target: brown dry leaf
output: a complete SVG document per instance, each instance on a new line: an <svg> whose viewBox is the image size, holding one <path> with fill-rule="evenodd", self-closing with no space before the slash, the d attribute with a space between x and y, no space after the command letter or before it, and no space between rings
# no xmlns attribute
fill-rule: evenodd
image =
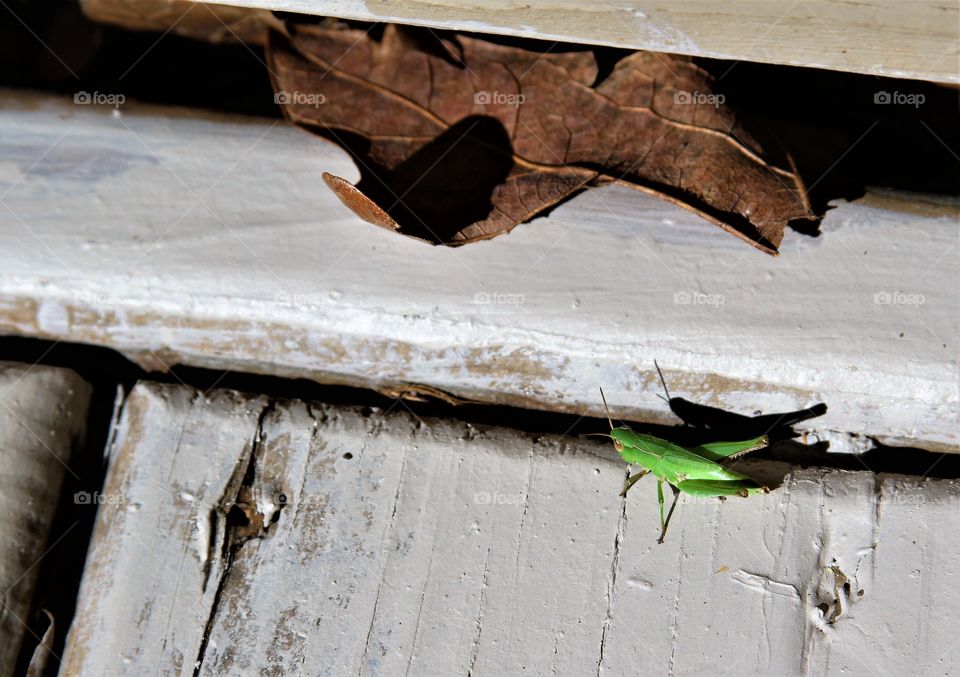
<svg viewBox="0 0 960 677"><path fill-rule="evenodd" d="M775 254L789 221L815 219L796 173L772 165L767 154L712 90L712 77L685 57L646 52L629 53L605 70L593 50L571 47L537 52L460 34L440 34L427 30L381 24L365 30L329 20L317 25L287 24L288 35L272 34L268 47L270 70L285 113L292 121L320 130L352 152L364 177L355 187L340 177L324 175L326 182L349 208L369 222L441 244L460 244L497 236L583 189L616 181L649 192L689 209L768 253Z"/></svg>
<svg viewBox="0 0 960 677"><path fill-rule="evenodd" d="M380 394L393 399L402 399L417 402L429 402L433 400L438 400L454 406L473 403L473 400L463 399L436 388L422 384L398 383L400 384L382 385L376 389Z"/></svg>
<svg viewBox="0 0 960 677"><path fill-rule="evenodd" d="M278 27L281 23L267 10L231 6L186 0L84 0L79 4L85 16L94 21L116 25L129 30L168 32L194 39L219 44L238 42L261 45L266 42L267 30L270 26Z"/></svg>

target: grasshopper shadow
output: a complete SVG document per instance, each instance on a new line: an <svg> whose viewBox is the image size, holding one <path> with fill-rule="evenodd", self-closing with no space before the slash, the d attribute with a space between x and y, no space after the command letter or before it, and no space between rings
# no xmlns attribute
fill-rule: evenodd
<svg viewBox="0 0 960 677"><path fill-rule="evenodd" d="M748 416L691 401L678 397L672 397L668 401L671 411L691 430L689 434L695 439L697 435L707 435L713 439L746 439L766 435L774 442L796 437L797 433L791 427L804 421L824 415L828 409L826 403L819 403L808 408L786 412Z"/></svg>
<svg viewBox="0 0 960 677"><path fill-rule="evenodd" d="M691 446L695 446L708 441L749 439L765 435L769 438L771 444L784 440L795 438L799 435L792 430L792 426L804 421L824 415L828 409L826 403L819 403L807 408L786 412L749 416L702 404L680 397L671 396L659 365L654 361L655 366L666 396L659 396L668 403L671 410L683 423L686 429L679 433L676 441Z"/></svg>

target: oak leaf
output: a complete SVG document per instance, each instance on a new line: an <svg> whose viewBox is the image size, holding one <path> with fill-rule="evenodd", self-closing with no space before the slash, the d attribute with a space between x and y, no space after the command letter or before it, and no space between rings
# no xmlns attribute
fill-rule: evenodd
<svg viewBox="0 0 960 677"><path fill-rule="evenodd" d="M449 34L387 24L365 29L329 20L319 24L287 24L287 34L272 33L267 52L278 101L291 121L318 130L347 148L360 166L362 178L358 185L325 173L326 184L363 220L437 243L462 244L499 235L586 188L617 182L657 195L694 212L762 250L775 255L789 222L815 219L798 175L778 165L715 92L712 76L686 57L648 52L627 52L610 65L593 50L572 46L537 51L461 34Z"/></svg>

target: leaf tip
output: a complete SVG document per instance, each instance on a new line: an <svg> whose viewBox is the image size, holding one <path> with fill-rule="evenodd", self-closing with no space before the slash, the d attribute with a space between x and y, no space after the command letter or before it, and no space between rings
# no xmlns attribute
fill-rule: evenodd
<svg viewBox="0 0 960 677"><path fill-rule="evenodd" d="M324 181L345 206L364 221L392 231L397 231L400 227L398 223L380 207L347 180L324 171L322 177Z"/></svg>

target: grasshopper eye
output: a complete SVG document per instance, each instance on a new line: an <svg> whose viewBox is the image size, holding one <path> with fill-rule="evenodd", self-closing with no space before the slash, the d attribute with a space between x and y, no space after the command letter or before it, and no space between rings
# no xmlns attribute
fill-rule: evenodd
<svg viewBox="0 0 960 677"><path fill-rule="evenodd" d="M615 450L619 453L623 451L624 450L624 446L622 442L618 439L614 439L613 441Z"/></svg>

